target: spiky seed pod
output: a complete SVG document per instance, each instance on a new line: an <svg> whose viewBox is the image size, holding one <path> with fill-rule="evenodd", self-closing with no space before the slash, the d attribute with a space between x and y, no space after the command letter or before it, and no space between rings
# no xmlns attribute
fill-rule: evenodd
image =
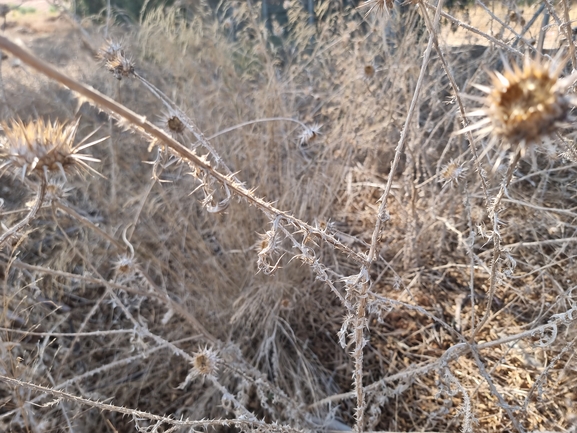
<svg viewBox="0 0 577 433"><path fill-rule="evenodd" d="M461 132L475 131L478 136L492 135L503 140L504 147L517 151L523 155L530 144L539 144L544 140L548 140L553 133L563 127L570 120L570 112L573 106L577 105L577 97L566 92L577 77L577 72L565 78L559 78L566 62L557 57L552 63L537 56L536 60L526 55L522 69L514 63L512 67L505 61L505 74L494 71L491 77L493 86L489 87L478 85L474 86L486 93L485 107L468 114L472 116L482 116L480 121L462 130Z"/></svg>
<svg viewBox="0 0 577 433"><path fill-rule="evenodd" d="M117 261L113 262L114 269L117 276L124 275L128 275L134 273L137 268L137 264L134 258L130 255L121 255Z"/></svg>
<svg viewBox="0 0 577 433"><path fill-rule="evenodd" d="M374 11L381 14L383 13L389 14L389 11L393 9L394 4L394 0L367 0L358 7L360 8L368 8L368 9L365 15L365 18Z"/></svg>
<svg viewBox="0 0 577 433"><path fill-rule="evenodd" d="M193 380L198 377L217 376L219 359L217 352L206 347L195 353L192 362L192 367L189 371L185 381L178 386L179 389L184 389Z"/></svg>
<svg viewBox="0 0 577 433"><path fill-rule="evenodd" d="M193 367L199 375L206 376L212 376L216 375L218 368L218 358L217 354L212 349L204 348L195 354L193 361Z"/></svg>
<svg viewBox="0 0 577 433"><path fill-rule="evenodd" d="M79 152L105 139L98 140L87 144L83 144L92 134L88 136L77 145L73 143L78 129L79 119L75 123L46 122L42 119L25 124L22 120L17 119L0 125L5 135L0 141L0 170L6 167L10 167L20 171L23 179L27 175L36 174L46 176L52 172L60 172L65 179L67 173L76 172L81 172L90 170L96 173L86 162L99 162L99 160Z"/></svg>
<svg viewBox="0 0 577 433"><path fill-rule="evenodd" d="M163 128L173 136L173 138L177 139L185 132L186 126L176 112L172 110L167 113L164 113L161 117L159 122L159 126Z"/></svg>
<svg viewBox="0 0 577 433"><path fill-rule="evenodd" d="M134 75L134 61L130 58L123 57L119 57L106 62L106 66L108 70L112 73L117 80L121 80L124 76L126 78Z"/></svg>
<svg viewBox="0 0 577 433"><path fill-rule="evenodd" d="M320 131L321 125L316 123L311 126L306 128L301 134L299 138L300 144L302 146L308 145L317 139L319 135L321 135Z"/></svg>
<svg viewBox="0 0 577 433"><path fill-rule="evenodd" d="M48 202L60 202L65 200L72 188L66 187L64 182L57 180L50 180L46 186L45 199Z"/></svg>
<svg viewBox="0 0 577 433"><path fill-rule="evenodd" d="M127 57L123 48L121 42L109 40L99 51L98 56L104 63L106 69L112 73L119 81L124 77L129 77L134 75L134 62L132 58Z"/></svg>
<svg viewBox="0 0 577 433"><path fill-rule="evenodd" d="M467 169L463 167L463 165L458 163L457 161L451 160L448 164L443 167L440 173L440 177L439 181L444 183L444 186L448 184L455 185L461 180L465 177Z"/></svg>

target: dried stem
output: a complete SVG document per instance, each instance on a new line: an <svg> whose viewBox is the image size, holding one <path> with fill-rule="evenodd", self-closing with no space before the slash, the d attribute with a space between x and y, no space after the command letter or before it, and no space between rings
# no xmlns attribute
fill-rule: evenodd
<svg viewBox="0 0 577 433"><path fill-rule="evenodd" d="M366 405L363 386L363 352L366 342L364 335L365 328L369 329L366 315L368 292L370 285L368 279L368 272L363 268L359 276L364 279L359 282L360 290L357 295L358 300L355 317L353 334L355 346L353 357L355 363L353 377L354 381L355 393L357 398L356 417L356 432L360 433L364 431L365 421L365 415Z"/></svg>
<svg viewBox="0 0 577 433"><path fill-rule="evenodd" d="M505 192L511 181L514 171L521 156L520 151L516 151L509 165L505 178L504 178L499 191L494 201L491 205L490 213L493 221L493 232L492 236L493 244L493 256L491 266L490 285L487 302L487 307L484 316L473 331L470 339L471 343L474 343L476 335L486 323L491 313L491 308L497 285L497 280L498 266L501 250L499 227L499 219L498 217L500 204Z"/></svg>
<svg viewBox="0 0 577 433"><path fill-rule="evenodd" d="M156 421L160 423L164 423L181 428L187 427L193 429L221 426L235 426L239 428L246 429L257 428L268 432L301 433L303 431L286 426L275 424L271 424L255 419L229 419L215 420L193 421L186 419L175 419L168 416L162 416L139 410L99 402L74 395L66 392L20 380L9 377L5 375L0 375L0 380L4 383L37 392L46 394L58 399L61 399L101 410L119 413L149 421Z"/></svg>
<svg viewBox="0 0 577 433"><path fill-rule="evenodd" d="M433 40L435 50L441 61L441 64L449 81L459 108L459 112L462 120L463 126L466 127L469 123L468 119L466 115L466 111L460 95L460 90L449 67L444 54L439 45L439 42L433 25L427 12L426 8L421 8L422 14L425 20L426 26ZM467 136L469 147L473 156L475 167L479 175L481 181L481 185L485 199L488 203L489 198L488 193L488 187L485 177L481 175L482 169L474 139L471 131L467 131Z"/></svg>
<svg viewBox="0 0 577 433"><path fill-rule="evenodd" d="M276 208L230 177L215 170L206 159L200 157L142 116L136 113L94 89L75 80L60 72L28 51L20 47L4 37L0 35L0 48L5 50L46 76L60 83L95 104L100 108L120 117L136 128L138 132L167 146L180 157L209 174L239 196L243 198L272 218L280 217L300 229L319 236L328 243L339 249L358 262L365 263L366 257L346 246L333 237L291 215L287 212Z"/></svg>
<svg viewBox="0 0 577 433"><path fill-rule="evenodd" d="M570 8L567 0L563 0L563 6L564 18L563 27L569 48L570 57L571 57L572 66L573 70L577 69L577 57L575 47L573 40L573 36L572 32L571 21L569 13Z"/></svg>
<svg viewBox="0 0 577 433"><path fill-rule="evenodd" d="M427 47L424 54L420 72L410 105L401 134L399 141L395 150L395 154L384 191L382 195L379 199L380 205L377 214L376 221L371 240L371 244L367 257L367 263L370 264L376 259L377 255L376 251L379 239L382 223L387 220L387 202L391 189L395 173L404 150L404 146L408 136L409 126L413 118L425 76L433 44L433 36L430 35ZM440 8L438 7L434 22L438 22ZM439 6L442 4L442 0L440 0Z"/></svg>
<svg viewBox="0 0 577 433"><path fill-rule="evenodd" d="M9 238L17 233L30 223L33 218L35 217L43 202L46 190L46 181L44 177L41 176L35 201L29 212L24 219L23 219L0 236L0 248Z"/></svg>

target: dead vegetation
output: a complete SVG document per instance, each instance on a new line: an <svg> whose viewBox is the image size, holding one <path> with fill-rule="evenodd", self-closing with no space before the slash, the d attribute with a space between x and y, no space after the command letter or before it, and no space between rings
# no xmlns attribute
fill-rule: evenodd
<svg viewBox="0 0 577 433"><path fill-rule="evenodd" d="M289 22L282 36L269 33L250 2L228 1L216 11L200 8L186 15L174 7L152 12L133 28L91 26L30 40L31 55L11 42L12 34L0 37L0 49L9 56L2 63L2 135L0 151L0 275L2 282L0 345L0 426L7 432L52 432L295 431L574 432L576 428L576 323L575 220L574 49L539 55L527 36L500 32L498 18L520 33L522 23L509 21L520 6L511 0L502 16L495 15L487 49L447 46L438 25L441 19L468 26L443 5L417 1L403 14L388 9L393 2L368 2L373 11L338 8L334 2L318 2L314 26L298 1L290 1ZM561 34L567 26L569 2L543 3ZM524 128L528 118L540 128ZM83 143L104 140L88 148Z"/></svg>

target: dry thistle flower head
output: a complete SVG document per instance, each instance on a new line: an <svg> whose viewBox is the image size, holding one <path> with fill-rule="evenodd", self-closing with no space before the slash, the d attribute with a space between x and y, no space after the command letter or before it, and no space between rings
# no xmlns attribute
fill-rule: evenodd
<svg viewBox="0 0 577 433"><path fill-rule="evenodd" d="M381 14L386 13L388 16L390 9L391 11L394 5L394 0L367 0L357 8L368 8L368 9L365 15L365 18L374 11Z"/></svg>
<svg viewBox="0 0 577 433"><path fill-rule="evenodd" d="M98 56L102 61L103 59L106 69L109 70L119 81L124 77L131 77L134 73L134 62L132 58L126 56L121 42L109 40L99 51Z"/></svg>
<svg viewBox="0 0 577 433"><path fill-rule="evenodd" d="M59 202L64 200L68 195L72 188L66 187L64 182L56 180L56 181L53 180L48 182L47 187L46 185L45 200L48 202Z"/></svg>
<svg viewBox="0 0 577 433"><path fill-rule="evenodd" d="M210 376L216 376L218 369L219 357L215 351L206 347L195 353L192 362L192 366L184 382L179 385L178 389L183 389L194 379L199 376L205 377Z"/></svg>
<svg viewBox="0 0 577 433"><path fill-rule="evenodd" d="M137 264L132 254L128 255L121 255L117 261L113 262L113 266L117 277L131 275L135 272Z"/></svg>
<svg viewBox="0 0 577 433"><path fill-rule="evenodd" d="M84 144L87 139L91 137L93 133L89 135L76 146L73 144L78 127L79 119L75 123L46 122L42 119L24 124L19 118L7 124L2 122L1 126L5 135L0 142L0 160L5 159L0 164L0 171L5 167L12 167L21 171L22 178L27 175L42 173L47 180L48 173L58 171L66 178L66 173L73 172L92 171L99 174L88 165L85 161L99 162L99 160L79 152L102 141L106 138Z"/></svg>
<svg viewBox="0 0 577 433"><path fill-rule="evenodd" d="M539 57L533 59L526 55L522 69L514 63L512 67L504 60L505 73L492 72L492 87L474 85L480 90L486 93L485 107L468 114L483 117L480 121L460 131L462 133L475 130L478 136L492 135L504 140L504 145L524 155L528 145L539 144L544 140L548 140L551 135L570 120L570 111L577 102L577 98L567 93L568 89L577 77L577 71L565 78L559 77L566 63L558 55L551 63Z"/></svg>
<svg viewBox="0 0 577 433"><path fill-rule="evenodd" d="M318 138L319 135L321 135L320 131L321 125L316 123L306 128L301 134L299 138L300 144L301 146L305 146L311 143Z"/></svg>
<svg viewBox="0 0 577 433"><path fill-rule="evenodd" d="M186 126L176 112L170 111L163 114L160 119L159 126L166 130L173 138L177 139L185 132Z"/></svg>
<svg viewBox="0 0 577 433"><path fill-rule="evenodd" d="M197 372L200 375L206 376L210 375L214 376L217 372L218 368L218 358L217 354L212 349L204 348L195 354L193 361L193 367Z"/></svg>
<svg viewBox="0 0 577 433"><path fill-rule="evenodd" d="M467 170L463 165L458 163L457 161L451 160L448 164L443 167L440 173L440 177L439 181L444 183L444 185L451 184L453 185L458 184L459 180L463 179Z"/></svg>

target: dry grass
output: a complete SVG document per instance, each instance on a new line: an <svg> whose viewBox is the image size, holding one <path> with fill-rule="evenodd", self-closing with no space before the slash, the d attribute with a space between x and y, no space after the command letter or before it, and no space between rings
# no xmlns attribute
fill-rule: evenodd
<svg viewBox="0 0 577 433"><path fill-rule="evenodd" d="M0 186L0 272L3 304L0 314L0 429L9 432L62 432L309 431L574 432L577 428L576 306L575 163L572 79L551 85L555 112L528 135L503 134L501 100L515 98L508 85L486 71L504 71L503 61L522 65L525 51L535 59L534 49L525 36L515 43L495 19L510 20L516 5L494 11L493 32L480 35L499 47L448 46L437 23L454 12L418 1L404 15L364 10L344 10L318 1L314 27L297 1L291 2L289 27L283 37L267 34L256 6L243 2L224 2L216 13L199 7L185 16L176 9L159 10L131 28L85 27L29 40L30 57L1 36L0 48L9 55L2 63L2 134ZM97 128L90 141L110 137L88 151L101 162L85 161L103 177L66 170L66 164L18 164L10 151L10 124L19 117L32 130L79 119L75 142L64 141L70 150ZM568 2L545 3L561 33L566 27ZM463 129L477 120L462 117L483 106L488 136ZM573 50L567 50L568 65L550 75L533 66L552 81L571 75ZM522 72L510 71L508 81L532 93L515 80ZM54 73L36 57L45 60L73 80ZM111 100L78 83L92 86Z"/></svg>

